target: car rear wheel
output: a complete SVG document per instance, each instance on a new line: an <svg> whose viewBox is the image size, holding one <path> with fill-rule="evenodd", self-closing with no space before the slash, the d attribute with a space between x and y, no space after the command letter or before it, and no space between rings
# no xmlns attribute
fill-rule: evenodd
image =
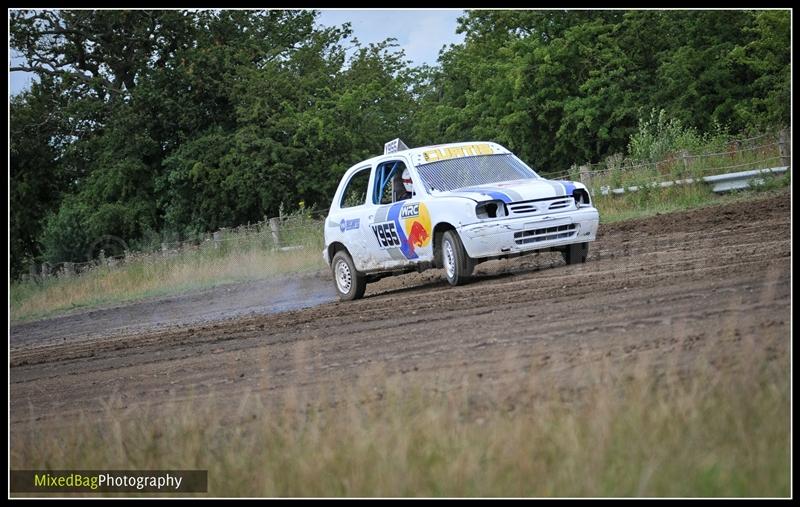
<svg viewBox="0 0 800 507"><path fill-rule="evenodd" d="M335 285L339 298L344 301L349 300L354 300L363 297L366 287L366 279L365 275L357 271L349 254L345 250L340 250L334 256L331 265Z"/></svg>
<svg viewBox="0 0 800 507"><path fill-rule="evenodd" d="M588 255L589 242L583 242L569 245L562 251L562 255L567 265L577 264L585 262Z"/></svg>
<svg viewBox="0 0 800 507"><path fill-rule="evenodd" d="M447 280L451 285L456 286L465 283L470 277L475 265L474 260L469 257L457 233L453 230L447 230L442 237L441 254L442 262Z"/></svg>

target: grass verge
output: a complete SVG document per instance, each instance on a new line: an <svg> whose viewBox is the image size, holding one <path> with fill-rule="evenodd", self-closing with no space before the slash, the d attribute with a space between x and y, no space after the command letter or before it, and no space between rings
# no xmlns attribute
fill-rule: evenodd
<svg viewBox="0 0 800 507"><path fill-rule="evenodd" d="M286 390L280 402L272 403L264 391L169 402L159 406L121 406L120 400L110 401L100 421L93 413L76 420L61 420L57 429L32 421L27 428L15 427L10 460L14 469L208 469L210 496L310 497L787 497L790 489L788 356L769 356L761 341L744 339L733 360L720 361L719 344L710 339L704 349L676 350L674 355L650 360L642 353L632 365L600 361L580 365L566 397L532 365L523 376L488 387L459 379L449 382L453 389L432 389L444 383L378 373L361 376L359 385L336 384L332 399L322 392L313 397Z"/></svg>
<svg viewBox="0 0 800 507"><path fill-rule="evenodd" d="M768 177L759 187L718 195L705 185L683 185L664 188L650 188L644 187L635 192L627 192L621 195L594 195L593 203L600 213L601 223L609 223L657 215L671 212L702 208L707 206L720 205L738 201L756 199L783 192L790 184L790 173L786 172L782 176Z"/></svg>
<svg viewBox="0 0 800 507"><path fill-rule="evenodd" d="M300 249L288 251L273 250L267 247L256 237L234 237L217 247L212 244L204 245L197 249L166 256L152 254L139 256L125 263L112 267L98 267L80 275L67 277L58 276L36 281L14 282L11 287L11 314L13 321L22 321L49 316L73 309L137 300L152 296L177 294L194 289L206 288L232 282L262 279L277 276L323 269L321 224L315 222L309 225Z"/></svg>

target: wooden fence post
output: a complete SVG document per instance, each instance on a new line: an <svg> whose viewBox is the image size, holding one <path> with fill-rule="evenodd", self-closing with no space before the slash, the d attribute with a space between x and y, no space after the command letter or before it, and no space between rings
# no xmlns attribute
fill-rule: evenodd
<svg viewBox="0 0 800 507"><path fill-rule="evenodd" d="M280 243L280 236L279 232L280 224L280 218L271 218L269 221L273 242L275 248L280 248L281 244Z"/></svg>
<svg viewBox="0 0 800 507"><path fill-rule="evenodd" d="M779 135L779 144L780 160L781 166L790 166L791 162L791 157L789 141L788 130L786 129L782 129Z"/></svg>
<svg viewBox="0 0 800 507"><path fill-rule="evenodd" d="M222 236L221 231L215 231L213 234L214 247L215 249L219 249Z"/></svg>
<svg viewBox="0 0 800 507"><path fill-rule="evenodd" d="M579 168L580 179L583 184L591 191L591 186L590 188L591 180L590 165L581 165Z"/></svg>
<svg viewBox="0 0 800 507"><path fill-rule="evenodd" d="M688 173L688 164L689 154L688 150L681 150L680 154L683 165L684 174Z"/></svg>

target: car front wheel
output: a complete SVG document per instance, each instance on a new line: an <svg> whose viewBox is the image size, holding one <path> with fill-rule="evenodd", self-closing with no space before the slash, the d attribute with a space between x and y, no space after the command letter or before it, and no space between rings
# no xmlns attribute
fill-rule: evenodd
<svg viewBox="0 0 800 507"><path fill-rule="evenodd" d="M363 297L366 287L366 277L361 273L357 271L351 257L347 252L342 250L337 252L334 256L331 264L335 285L339 298L344 301L349 300L354 300Z"/></svg>
<svg viewBox="0 0 800 507"><path fill-rule="evenodd" d="M456 286L465 283L470 277L474 268L474 260L469 257L456 231L449 230L444 233L442 238L441 253L442 262L447 280L451 285Z"/></svg>

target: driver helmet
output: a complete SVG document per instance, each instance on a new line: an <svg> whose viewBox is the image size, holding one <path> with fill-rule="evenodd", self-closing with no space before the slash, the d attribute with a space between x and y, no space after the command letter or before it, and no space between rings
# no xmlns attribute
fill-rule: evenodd
<svg viewBox="0 0 800 507"><path fill-rule="evenodd" d="M406 167L402 174L402 179L405 190L410 193L413 193L413 184L411 176L409 171Z"/></svg>

